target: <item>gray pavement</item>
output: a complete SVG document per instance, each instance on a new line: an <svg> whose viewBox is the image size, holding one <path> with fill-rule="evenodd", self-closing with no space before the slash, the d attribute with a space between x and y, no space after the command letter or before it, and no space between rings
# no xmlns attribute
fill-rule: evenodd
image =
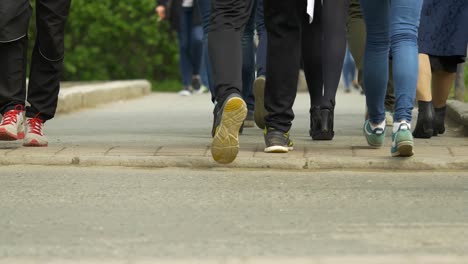
<svg viewBox="0 0 468 264"><path fill-rule="evenodd" d="M50 140L50 146L45 149L22 148L20 142L0 142L0 164L8 165L21 164L55 165L104 166L208 168L221 167L211 159L209 148L211 143L210 133L212 122L212 105L208 94L186 97L165 93L156 93L139 99L118 102L59 116L46 124L46 133ZM368 169L416 170L468 170L468 138L462 137L463 127L450 124L447 134L427 140L416 139L415 156L411 158L390 158L390 137L383 148L378 150L368 148L361 131L364 114L364 98L355 91L350 95L339 91L337 98L335 125L336 136L333 141L322 142L312 141L308 135L309 123L309 97L307 93L299 93L294 108L296 115L290 137L295 141L295 150L287 154L264 154L263 132L257 128L247 128L241 138L241 150L235 162L227 166L233 168L264 168L308 170L337 169L353 170Z"/></svg>
<svg viewBox="0 0 468 264"><path fill-rule="evenodd" d="M1 167L0 176L0 264L43 263L219 263L334 263L360 264L365 263L468 263L468 172L347 172L339 171L321 172L274 170L248 170L219 168L200 170L174 168L156 169L56 167L18 165Z"/></svg>

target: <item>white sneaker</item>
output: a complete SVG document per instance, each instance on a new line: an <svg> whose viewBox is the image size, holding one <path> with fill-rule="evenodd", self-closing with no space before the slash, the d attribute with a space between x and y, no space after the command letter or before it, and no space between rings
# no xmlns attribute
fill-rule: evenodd
<svg viewBox="0 0 468 264"><path fill-rule="evenodd" d="M46 137L42 132L43 127L44 125L44 121L36 117L37 118L27 118L26 121L26 132L23 143L23 146L32 147L44 147L48 146L48 141Z"/></svg>
<svg viewBox="0 0 468 264"><path fill-rule="evenodd" d="M188 90L184 89L178 92L178 94L182 96L190 96L191 94L192 93Z"/></svg>
<svg viewBox="0 0 468 264"><path fill-rule="evenodd" d="M7 141L15 141L13 140L23 139L25 135L24 130L24 107L21 105L17 105L15 108L11 110L4 113L2 120L0 124L0 140Z"/></svg>
<svg viewBox="0 0 468 264"><path fill-rule="evenodd" d="M194 90L194 94L203 94L208 92L208 88L206 86L202 85L201 84L200 89L196 90Z"/></svg>

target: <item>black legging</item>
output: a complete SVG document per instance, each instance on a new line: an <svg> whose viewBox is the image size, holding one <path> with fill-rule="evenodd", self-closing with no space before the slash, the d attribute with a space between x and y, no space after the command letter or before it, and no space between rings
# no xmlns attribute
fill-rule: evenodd
<svg viewBox="0 0 468 264"><path fill-rule="evenodd" d="M265 91L265 107L269 114L266 118L266 126L282 131L289 131L294 115L292 108L297 90L298 74L301 56L304 62L304 68L311 99L311 105L323 108L333 109L335 102L335 97L340 77L345 51L346 37L345 30L348 6L348 0L324 0L324 6L321 5L321 0L316 0L316 4L313 23L309 24L309 17L306 13L307 1L303 0L286 1L282 0L269 0L264 2L265 22L268 34L267 65L267 71ZM323 86L325 91L322 96Z"/></svg>
<svg viewBox="0 0 468 264"><path fill-rule="evenodd" d="M314 18L312 24L304 27L302 37L302 53L304 64L304 70L309 90L311 102L311 106L317 106L323 109L334 109L337 89L341 74L346 47L346 24L349 1L337 0L323 0L323 7L318 0L315 5Z"/></svg>

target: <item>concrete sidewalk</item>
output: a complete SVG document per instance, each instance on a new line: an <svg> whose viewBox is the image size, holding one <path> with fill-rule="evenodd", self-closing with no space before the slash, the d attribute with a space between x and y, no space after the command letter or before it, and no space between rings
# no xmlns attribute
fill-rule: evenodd
<svg viewBox="0 0 468 264"><path fill-rule="evenodd" d="M358 170L362 169L409 170L432 170L436 169L457 170L468 170L468 138L462 136L463 126L449 124L446 134L427 140L415 139L416 156L409 158L390 158L390 138L387 138L384 149L370 149L362 135L362 126L364 115L364 97L354 90L350 95L339 91L335 116L335 129L336 135L334 141L312 141L308 134L309 124L309 96L305 93L298 94L294 108L296 115L291 133L291 137L295 144L295 150L287 154L267 154L263 152L264 144L262 131L257 128L246 128L240 140L241 150L235 162L229 165L220 165L213 161L210 154L212 115L212 105L208 94L185 97L176 94L158 93L139 99L111 104L70 114L62 115L47 123L45 132L49 138L49 147L36 149L21 147L21 142L0 142L0 165L23 164L93 166L167 167L212 168L224 167L237 168L263 168L307 170Z"/></svg>

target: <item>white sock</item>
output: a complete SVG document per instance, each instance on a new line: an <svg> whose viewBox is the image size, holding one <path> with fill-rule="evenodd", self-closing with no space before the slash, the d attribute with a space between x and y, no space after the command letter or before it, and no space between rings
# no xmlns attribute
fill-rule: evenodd
<svg viewBox="0 0 468 264"><path fill-rule="evenodd" d="M374 124L371 122L370 121L370 125L373 131L374 130L377 128L380 128L384 130L385 130L386 120L382 121L382 122L378 124Z"/></svg>
<svg viewBox="0 0 468 264"><path fill-rule="evenodd" d="M406 124L406 126L402 126L401 129L404 130L411 130L411 124L406 121L407 120L402 120L404 121L394 122L393 125L393 133L395 133L400 129L400 125L402 124Z"/></svg>

